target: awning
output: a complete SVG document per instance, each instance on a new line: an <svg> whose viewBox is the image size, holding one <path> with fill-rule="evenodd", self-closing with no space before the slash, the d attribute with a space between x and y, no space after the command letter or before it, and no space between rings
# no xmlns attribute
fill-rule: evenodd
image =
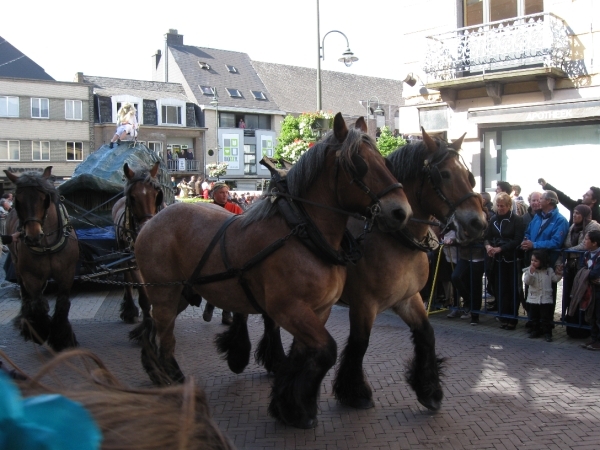
<svg viewBox="0 0 600 450"><path fill-rule="evenodd" d="M468 111L468 120L479 124L529 124L551 122L555 122L574 121L583 119L600 118L600 99L590 99L588 100L573 100L549 103L513 106L470 109Z"/></svg>

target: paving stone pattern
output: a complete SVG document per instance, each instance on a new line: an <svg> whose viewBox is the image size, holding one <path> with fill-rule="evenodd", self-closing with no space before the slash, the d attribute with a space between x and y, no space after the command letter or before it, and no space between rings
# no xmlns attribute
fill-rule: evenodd
<svg viewBox="0 0 600 450"><path fill-rule="evenodd" d="M482 316L480 326L470 326L467 320L445 318L447 314L432 314L431 320L435 329L438 355L446 358L444 373L445 399L441 411L434 415L422 407L404 380L406 363L413 353L408 327L393 314L386 312L377 318L365 360L365 370L374 390L375 409L356 410L339 406L331 394L332 369L323 381L320 400L319 424L315 430L299 430L279 424L267 415L271 380L254 361L240 376L231 373L212 345L215 334L223 330L218 309L211 324L201 320L202 308L189 308L176 321L177 346L176 355L184 372L205 389L215 422L238 448L253 449L529 449L598 449L600 445L600 353L578 348L581 342L568 338L562 327L556 327L554 342L527 338L523 323L514 331L501 330L492 316ZM149 387L150 383L141 366L138 347L127 340L127 333L133 327L118 320L121 290L83 286L74 289L71 319L80 345L94 351L123 383L138 387ZM18 311L19 301L15 298L16 290L5 289L0 292L0 348L27 372L33 375L49 357L48 352L33 344L24 342L9 322ZM348 311L336 305L326 326L342 350L348 332ZM263 323L257 315L249 319L250 335L255 349ZM68 382L73 375L69 372L62 381ZM284 332L286 347L292 341Z"/></svg>

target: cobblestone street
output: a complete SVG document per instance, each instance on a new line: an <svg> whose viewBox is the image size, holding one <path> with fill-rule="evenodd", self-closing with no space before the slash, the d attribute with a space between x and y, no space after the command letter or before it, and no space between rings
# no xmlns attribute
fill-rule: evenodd
<svg viewBox="0 0 600 450"><path fill-rule="evenodd" d="M215 334L223 330L217 309L211 324L201 319L202 308L189 307L178 319L176 325L177 348L176 355L183 371L205 389L213 417L223 431L239 449L335 449L339 448L396 449L597 449L600 438L600 353L578 348L581 342L568 338L563 327L555 328L553 343L539 339L528 339L522 322L515 331L501 330L492 316L482 316L480 326L470 326L466 320L446 318L446 313L432 314L431 319L435 330L438 355L447 358L443 377L445 398L440 412L433 414L423 409L404 380L405 364L412 354L410 331L401 320L389 312L380 315L376 321L365 361L365 369L374 390L375 409L356 410L339 406L331 394L333 368L322 382L319 423L315 430L299 430L279 424L267 415L271 380L253 360L241 375L232 374L211 343ZM132 386L151 386L141 366L139 348L126 339L131 326L123 324L118 318L121 290L86 285L75 288L72 298L71 320L80 345L95 352L121 381ZM4 288L0 294L0 346L26 373L33 374L50 355L38 346L23 341L11 324L20 306L17 289ZM338 343L338 354L342 349L348 334L347 308L335 306L326 327ZM262 320L255 316L248 321L254 348L262 330ZM289 346L290 336L285 334L285 344Z"/></svg>

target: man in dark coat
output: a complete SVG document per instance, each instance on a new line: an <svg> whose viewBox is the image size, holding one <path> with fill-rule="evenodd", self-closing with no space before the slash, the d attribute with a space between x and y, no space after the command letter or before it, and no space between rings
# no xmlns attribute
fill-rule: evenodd
<svg viewBox="0 0 600 450"><path fill-rule="evenodd" d="M538 181L541 186L546 190L550 190L556 193L561 204L570 211L569 225L573 223L573 211L576 206L580 204L584 204L590 207L592 211L592 219L600 223L600 207L599 203L600 199L600 188L593 186L587 191L584 194L582 199L574 200L569 197L561 191L548 183L541 177Z"/></svg>

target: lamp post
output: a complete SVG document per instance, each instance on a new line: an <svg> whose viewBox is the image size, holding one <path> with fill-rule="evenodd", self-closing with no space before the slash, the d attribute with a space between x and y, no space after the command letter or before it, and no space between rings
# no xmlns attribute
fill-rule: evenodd
<svg viewBox="0 0 600 450"><path fill-rule="evenodd" d="M349 43L348 39L344 33L337 30L333 30L326 33L321 41L320 34L320 25L319 4L319 0L316 0L317 10L317 36L318 50L317 73L317 111L322 110L321 67L321 59L325 60L324 51L324 43L325 37L331 33L340 33L346 40L347 49L337 61L343 62L348 68L353 64L351 63L358 61L358 59L349 48Z"/></svg>
<svg viewBox="0 0 600 450"><path fill-rule="evenodd" d="M218 98L217 89L215 86L213 89L213 95L214 93L212 100L210 101L210 105L215 106L216 114L215 141L216 145L215 149L217 156L217 166L219 163L219 139L218 135L219 125L219 121L218 104L219 106ZM217 180L219 180L219 176L217 176Z"/></svg>
<svg viewBox="0 0 600 450"><path fill-rule="evenodd" d="M368 126L369 117L371 109L371 102L375 100L377 103L377 107L373 112L373 114L377 116L377 115L380 116L384 114L384 110L380 107L380 102L378 98L378 97L374 96L368 99L366 107L367 113L365 118Z"/></svg>

